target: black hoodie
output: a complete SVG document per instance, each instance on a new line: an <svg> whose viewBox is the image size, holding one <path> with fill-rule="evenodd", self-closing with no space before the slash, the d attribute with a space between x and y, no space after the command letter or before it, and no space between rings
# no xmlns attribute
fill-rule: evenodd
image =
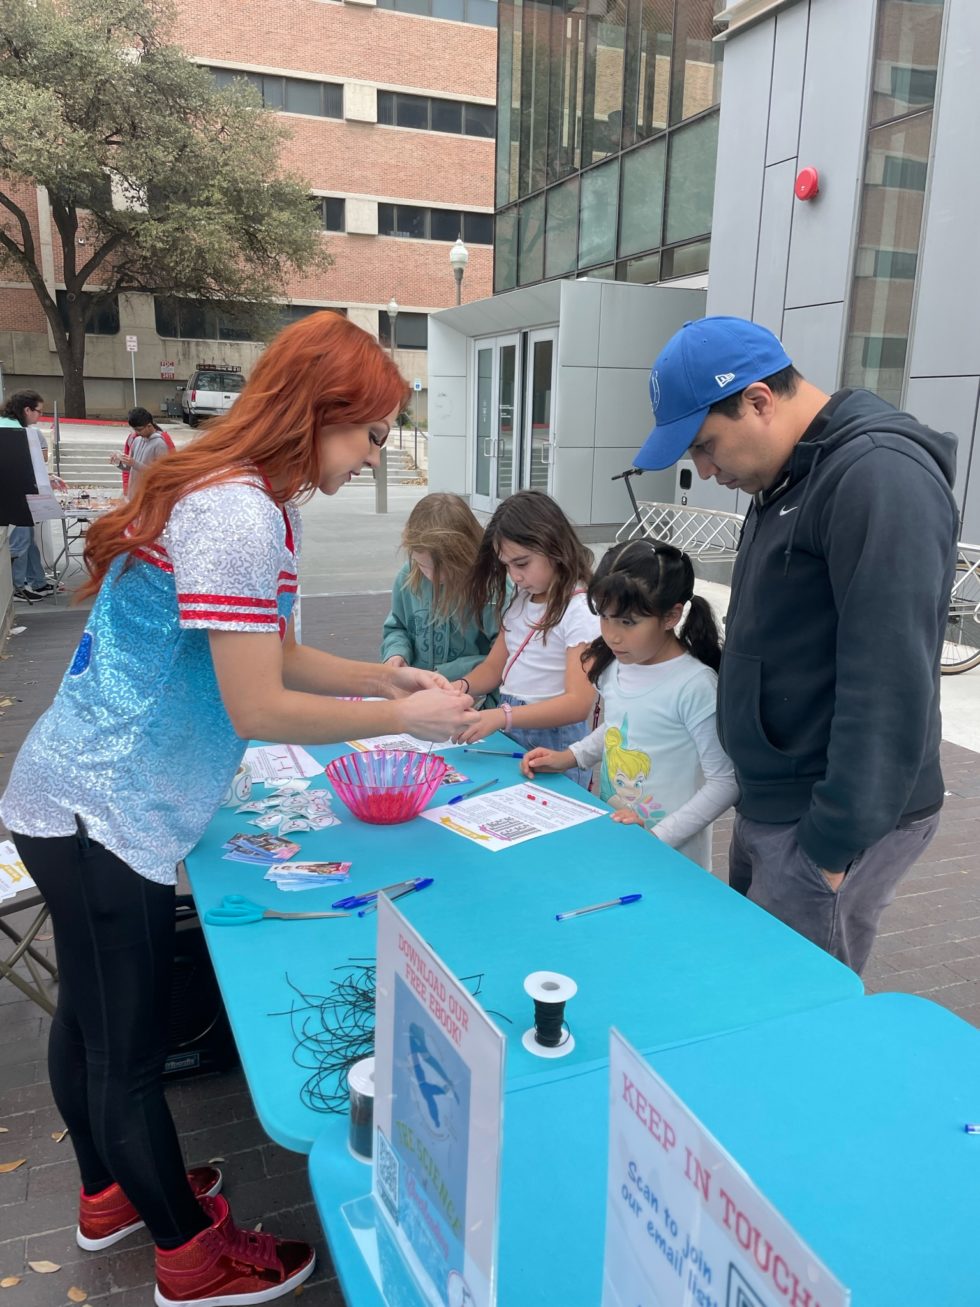
<svg viewBox="0 0 980 1307"><path fill-rule="evenodd" d="M742 794L737 810L745 817L767 823L797 822L800 848L821 868L840 872L862 851L903 822L941 807L939 663L955 563L958 519L953 493L956 438L929 429L867 391L844 391L834 396L807 429L773 490L755 500L747 515L735 567L719 683L718 722L721 741L733 762Z"/></svg>

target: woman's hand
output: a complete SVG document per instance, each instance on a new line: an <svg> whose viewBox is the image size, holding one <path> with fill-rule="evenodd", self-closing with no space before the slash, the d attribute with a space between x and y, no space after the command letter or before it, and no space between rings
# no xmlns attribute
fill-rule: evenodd
<svg viewBox="0 0 980 1307"><path fill-rule="evenodd" d="M439 673L411 667L404 663L400 666L389 665L389 671L386 680L388 689L382 690L386 697L397 698L423 690L438 689L456 694L445 677Z"/></svg>
<svg viewBox="0 0 980 1307"><path fill-rule="evenodd" d="M627 807L618 809L611 814L611 819L619 824L633 824L643 826L644 822L641 816L635 812L632 808Z"/></svg>
<svg viewBox="0 0 980 1307"><path fill-rule="evenodd" d="M521 761L520 766L521 772L531 780L536 772L563 772L577 765L571 750L553 750L541 747L537 747L527 752Z"/></svg>
<svg viewBox="0 0 980 1307"><path fill-rule="evenodd" d="M455 742L461 744L471 744L484 739L495 731L503 730L506 724L505 716L501 709L497 708L480 711L476 715L476 719L472 725L457 734Z"/></svg>
<svg viewBox="0 0 980 1307"><path fill-rule="evenodd" d="M404 657L398 654L393 654L385 660L385 665L395 668L403 668L408 666L407 662Z"/></svg>
<svg viewBox="0 0 980 1307"><path fill-rule="evenodd" d="M401 702L402 723L405 731L420 738L440 742L455 738L474 724L481 715L472 708L472 697L437 688L420 690L407 696Z"/></svg>

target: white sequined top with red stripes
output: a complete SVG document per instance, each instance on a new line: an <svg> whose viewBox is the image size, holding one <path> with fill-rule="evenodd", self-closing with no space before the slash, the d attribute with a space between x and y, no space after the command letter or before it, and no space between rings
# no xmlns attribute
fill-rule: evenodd
<svg viewBox="0 0 980 1307"><path fill-rule="evenodd" d="M51 707L36 723L19 754L0 806L0 815L12 831L37 837L74 834L76 813L84 819L90 835L150 880L172 885L176 879L176 864L197 842L217 808L242 757L246 743L236 735L222 702L210 653L209 630L285 635L297 590L300 520L295 506L278 507L262 484L244 479L192 491L177 503L158 541L114 562L97 596L84 633Z"/></svg>

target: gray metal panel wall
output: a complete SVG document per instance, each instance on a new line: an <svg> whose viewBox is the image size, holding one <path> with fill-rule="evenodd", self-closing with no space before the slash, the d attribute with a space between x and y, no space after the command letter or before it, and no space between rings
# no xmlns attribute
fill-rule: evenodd
<svg viewBox="0 0 980 1307"><path fill-rule="evenodd" d="M860 192L866 142L865 135L877 0L815 0L810 6L798 160L799 165L816 167L821 176L821 191L816 199L794 205L786 294L787 309L846 300L852 273L852 241Z"/></svg>
<svg viewBox="0 0 980 1307"><path fill-rule="evenodd" d="M720 114L710 256L710 268L707 313L751 316L765 163L774 31L774 21L759 24L731 42L726 52Z"/></svg>

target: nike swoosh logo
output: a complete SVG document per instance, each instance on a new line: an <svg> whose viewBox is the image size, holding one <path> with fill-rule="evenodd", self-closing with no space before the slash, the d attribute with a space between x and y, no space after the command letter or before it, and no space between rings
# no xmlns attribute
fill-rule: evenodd
<svg viewBox="0 0 980 1307"><path fill-rule="evenodd" d="M781 517L798 510L799 505L791 507L784 507L780 509L779 514Z"/></svg>

